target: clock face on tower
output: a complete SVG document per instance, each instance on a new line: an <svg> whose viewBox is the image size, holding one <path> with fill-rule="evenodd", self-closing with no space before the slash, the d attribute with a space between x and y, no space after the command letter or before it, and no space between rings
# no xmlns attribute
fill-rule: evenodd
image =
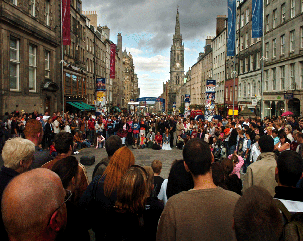
<svg viewBox="0 0 303 241"><path fill-rule="evenodd" d="M177 62L176 65L177 68L180 68L181 64L180 66L180 63Z"/></svg>

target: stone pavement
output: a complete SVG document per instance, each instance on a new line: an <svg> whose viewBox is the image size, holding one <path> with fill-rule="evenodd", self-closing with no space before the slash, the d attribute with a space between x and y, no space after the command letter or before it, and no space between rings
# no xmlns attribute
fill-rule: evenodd
<svg viewBox="0 0 303 241"><path fill-rule="evenodd" d="M169 173L172 162L175 160L183 159L182 150L175 148L169 151L167 150L155 150L147 148L143 149L131 149L135 157L135 163L139 165L145 166L150 166L153 160L161 160L163 165L161 175L164 178L168 178ZM91 181L93 171L96 164L103 158L107 156L105 148L97 149L94 147L86 148L79 151L80 153L74 156L80 161L81 156L95 156L95 164L91 166L85 166L88 174L89 181Z"/></svg>

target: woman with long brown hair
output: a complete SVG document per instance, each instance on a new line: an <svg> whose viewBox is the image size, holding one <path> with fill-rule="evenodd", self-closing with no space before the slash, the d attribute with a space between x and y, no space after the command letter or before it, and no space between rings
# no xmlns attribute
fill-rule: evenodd
<svg viewBox="0 0 303 241"><path fill-rule="evenodd" d="M115 203L117 200L117 190L120 183L122 177L127 171L135 162L134 156L130 149L126 147L120 147L114 154L111 158L109 163L102 176L100 175L95 177L79 201L79 205L87 210L88 214L90 215L93 222L92 225L93 230L96 232L103 230L100 226L100 222L107 222L102 218L100 218L103 212L108 209L115 205Z"/></svg>
<svg viewBox="0 0 303 241"><path fill-rule="evenodd" d="M147 198L149 195L150 188L147 182L147 173L144 168L137 166L132 166L123 176L117 190L117 200L114 206L106 211L103 216L102 219L106 220L100 228L100 233L98 229L96 235L96 240L144 240L148 238L145 229L143 215Z"/></svg>

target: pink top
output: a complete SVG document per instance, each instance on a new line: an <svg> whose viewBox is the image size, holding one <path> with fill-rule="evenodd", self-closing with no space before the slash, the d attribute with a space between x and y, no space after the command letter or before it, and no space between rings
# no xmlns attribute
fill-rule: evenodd
<svg viewBox="0 0 303 241"><path fill-rule="evenodd" d="M240 180L240 173L241 167L242 167L244 163L244 159L240 156L238 156L238 159L239 161L234 168L231 174L232 176L232 174L236 174ZM229 155L228 158L231 159L232 155Z"/></svg>

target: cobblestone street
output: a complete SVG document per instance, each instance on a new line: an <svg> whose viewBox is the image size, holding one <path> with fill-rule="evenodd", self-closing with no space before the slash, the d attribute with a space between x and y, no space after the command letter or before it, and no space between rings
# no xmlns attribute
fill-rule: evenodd
<svg viewBox="0 0 303 241"><path fill-rule="evenodd" d="M182 151L176 148L170 151L164 150L155 150L147 148L143 149L131 149L135 157L135 160L136 164L150 166L152 162L152 161L157 159L163 162L163 166L161 174L162 178L167 178L168 176L171 165L172 162L177 159L182 159ZM106 150L104 148L100 149L96 149L93 147L91 148L87 148L80 150L79 154L74 156L79 160L80 160L81 156L95 156L95 164L91 166L85 166L88 174L89 181L91 181L93 171L96 164L103 158L107 156Z"/></svg>

